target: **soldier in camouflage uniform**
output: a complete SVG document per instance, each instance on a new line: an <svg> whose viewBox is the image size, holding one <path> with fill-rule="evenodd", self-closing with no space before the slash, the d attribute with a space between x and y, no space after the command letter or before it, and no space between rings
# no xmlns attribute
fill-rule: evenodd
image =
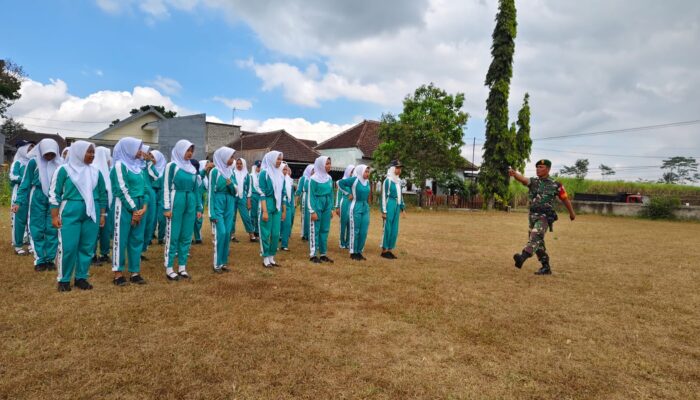
<svg viewBox="0 0 700 400"><path fill-rule="evenodd" d="M545 232L558 219L553 207L553 203L557 197L563 202L567 209L571 220L575 220L575 213L562 184L553 180L549 175L551 164L550 160L541 160L536 163L536 178L527 178L510 168L508 174L529 188L530 203L529 222L529 241L520 254L514 254L515 268L521 268L525 261L535 253L543 266L534 274L541 275L551 275L551 269L544 241Z"/></svg>

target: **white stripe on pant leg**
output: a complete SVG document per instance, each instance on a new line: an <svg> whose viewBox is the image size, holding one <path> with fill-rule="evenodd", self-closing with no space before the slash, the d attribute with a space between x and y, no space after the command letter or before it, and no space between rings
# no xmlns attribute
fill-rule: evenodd
<svg viewBox="0 0 700 400"><path fill-rule="evenodd" d="M385 235L386 223L387 219L385 218L383 218L382 236L382 239L380 245L381 248L384 249L384 239ZM387 217L388 219L388 216Z"/></svg>
<svg viewBox="0 0 700 400"><path fill-rule="evenodd" d="M260 204L258 204L258 232L260 235L258 239L259 240L260 250L260 256L263 257L264 251L262 236L262 231L261 227L262 223L261 219L262 213L262 208ZM268 221L269 219L269 212L268 214Z"/></svg>
<svg viewBox="0 0 700 400"><path fill-rule="evenodd" d="M164 260L164 264L165 268L168 268L169 260L169 253L171 241L171 229L173 214L173 210L175 194L175 190L170 191L170 204L171 208L170 209L171 217L169 218L166 217L166 228L165 239Z"/></svg>
<svg viewBox="0 0 700 400"><path fill-rule="evenodd" d="M28 203L28 211L27 226L30 227L31 225L31 208L32 202L36 188L37 187L32 187L29 198ZM38 253L33 237L33 236L30 231L29 239L30 237L30 244L34 252L35 265L38 265L39 257Z"/></svg>
<svg viewBox="0 0 700 400"><path fill-rule="evenodd" d="M120 198L115 196L115 207L114 211L113 232L112 257L112 271L118 271L120 260L120 242L121 234L120 236L122 206Z"/></svg>
<svg viewBox="0 0 700 400"><path fill-rule="evenodd" d="M355 223L354 222L354 212L355 202L354 197L349 208L349 249L351 254L355 253L355 247L354 243L355 239L354 228Z"/></svg>
<svg viewBox="0 0 700 400"><path fill-rule="evenodd" d="M15 248L23 246L20 244L16 243L15 238L15 225L16 213L12 212L10 212L11 218L11 239L12 243ZM17 191L18 185L14 185L12 192L11 200L11 204L12 206L15 202L17 197Z"/></svg>
<svg viewBox="0 0 700 400"><path fill-rule="evenodd" d="M310 253L310 257L315 257L316 255L316 251L315 230L315 223L310 217L309 223L310 227L309 232L309 237Z"/></svg>
<svg viewBox="0 0 700 400"><path fill-rule="evenodd" d="M305 212L305 207L304 200L305 196L306 195L302 194L301 209L301 232L300 237L304 238L304 230ZM290 231L290 237L291 235L291 229Z"/></svg>
<svg viewBox="0 0 700 400"><path fill-rule="evenodd" d="M211 223L213 221L210 221L211 225L213 238L214 255L213 260L214 264L213 267L216 268L218 267L218 259L217 236L217 232L215 223Z"/></svg>

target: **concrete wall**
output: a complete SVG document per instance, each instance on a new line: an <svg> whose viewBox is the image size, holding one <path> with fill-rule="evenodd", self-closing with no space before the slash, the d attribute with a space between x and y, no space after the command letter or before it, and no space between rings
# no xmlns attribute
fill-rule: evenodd
<svg viewBox="0 0 700 400"><path fill-rule="evenodd" d="M159 120L154 114L149 113L128 123L109 132L99 139L119 141L122 137L128 137L128 136L140 139L146 142L157 142L156 137L154 133L141 129L144 124Z"/></svg>
<svg viewBox="0 0 700 400"><path fill-rule="evenodd" d="M575 199L572 203L576 212L591 214L625 216L635 217L640 215L643 205L638 204L600 202L576 201ZM675 210L674 214L680 219L689 219L700 220L700 207L696 206L682 206Z"/></svg>
<svg viewBox="0 0 700 400"><path fill-rule="evenodd" d="M159 149L166 157L169 161L172 149L177 142L182 139L187 139L195 145L195 152L193 158L198 160L206 158L205 142L206 134L206 114L198 114L189 116L172 118L159 121L156 131L158 139Z"/></svg>
<svg viewBox="0 0 700 400"><path fill-rule="evenodd" d="M218 124L212 123L206 123L206 150L207 154L213 154L214 151L221 147L225 146L235 140L239 139L241 134L240 127L231 125Z"/></svg>

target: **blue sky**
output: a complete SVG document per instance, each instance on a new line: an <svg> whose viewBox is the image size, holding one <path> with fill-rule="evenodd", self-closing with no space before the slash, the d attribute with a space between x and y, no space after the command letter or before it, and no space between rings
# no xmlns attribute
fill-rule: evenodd
<svg viewBox="0 0 700 400"><path fill-rule="evenodd" d="M249 130L260 131L283 128L299 137L321 141L364 119L379 119L383 112L400 113L402 99L420 85L432 82L451 93L466 93L465 109L470 115L464 142L483 141L484 104L488 93L482 82L488 67L496 0L410 0L378 2L374 0L337 1L317 0L52 0L18 1L0 0L5 17L2 28L7 39L0 42L0 55L23 66L27 74L21 97L9 113L36 131L55 131L74 136L85 136L103 129L108 121L127 116L130 109L148 103L162 104L183 114L205 112L211 121L231 122L231 105L239 108L234 122ZM700 124L652 130L538 142L538 138L700 119L700 54L700 2L688 0L633 0L607 1L539 0L518 2L518 33L510 98L511 121L515 118L525 92L531 95L533 150L532 159L551 158L556 168L572 164L578 158L588 158L592 167L603 163L620 169L617 177L625 179L658 179L661 158L676 155L700 157ZM477 163L482 150L477 146Z"/></svg>

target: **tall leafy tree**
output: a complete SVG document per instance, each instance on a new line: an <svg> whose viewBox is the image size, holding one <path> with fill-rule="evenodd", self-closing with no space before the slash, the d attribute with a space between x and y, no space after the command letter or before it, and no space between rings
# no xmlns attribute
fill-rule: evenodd
<svg viewBox="0 0 700 400"><path fill-rule="evenodd" d="M25 126L21 122L17 121L12 118L7 118L0 127L0 133L2 133L7 140L11 139L20 132L26 130Z"/></svg>
<svg viewBox="0 0 700 400"><path fill-rule="evenodd" d="M402 176L421 187L424 185L425 180L430 178L441 179L453 173L463 162L460 154L463 143L463 130L470 115L461 110L464 103L464 94L451 95L431 83L417 88L412 96L407 96L403 102L403 112L397 117L389 113L382 116L379 129L380 144L373 154L373 164L376 170L381 176L392 159L400 159L404 165Z"/></svg>
<svg viewBox="0 0 700 400"><path fill-rule="evenodd" d="M527 92L524 97L523 104L518 114L517 125L517 130L515 135L516 157L513 161L511 166L523 173L527 161L529 161L532 147L532 141L530 135L530 116L529 95Z"/></svg>
<svg viewBox="0 0 700 400"><path fill-rule="evenodd" d="M144 105L137 109L135 108L130 111L130 115L136 114L140 112L145 111L151 108L155 109L157 111L167 118L172 118L176 116L177 112L170 110L166 110L164 106L148 105Z"/></svg>
<svg viewBox="0 0 700 400"><path fill-rule="evenodd" d="M669 183L677 183L681 184L697 182L700 178L700 174L698 172L698 163L695 158L691 157L676 156L663 160L661 168L665 171L660 182Z"/></svg>
<svg viewBox="0 0 700 400"><path fill-rule="evenodd" d="M489 89L489 95L486 102L486 124L483 160L480 170L479 178L483 194L486 198L489 208L493 206L494 197L505 198L508 188L509 178L507 172L508 167L517 161L516 150L516 138L509 126L508 102L510 86L513 71L512 67L517 29L515 0L499 0L499 10L496 16L496 24L492 36L493 41L491 49L492 61L486 76L485 84Z"/></svg>
<svg viewBox="0 0 700 400"><path fill-rule="evenodd" d="M603 177L604 178L610 176L615 175L616 171L611 167L604 164L600 164L598 168L599 168Z"/></svg>
<svg viewBox="0 0 700 400"><path fill-rule="evenodd" d="M577 159L574 165L570 166L563 166L558 175L565 176L573 176L576 178L581 180L584 179L588 172L589 160L587 159Z"/></svg>
<svg viewBox="0 0 700 400"><path fill-rule="evenodd" d="M22 68L11 61L6 59L0 59L0 118L5 118L7 109L11 106L14 101L18 100L22 96L19 92L24 74Z"/></svg>

